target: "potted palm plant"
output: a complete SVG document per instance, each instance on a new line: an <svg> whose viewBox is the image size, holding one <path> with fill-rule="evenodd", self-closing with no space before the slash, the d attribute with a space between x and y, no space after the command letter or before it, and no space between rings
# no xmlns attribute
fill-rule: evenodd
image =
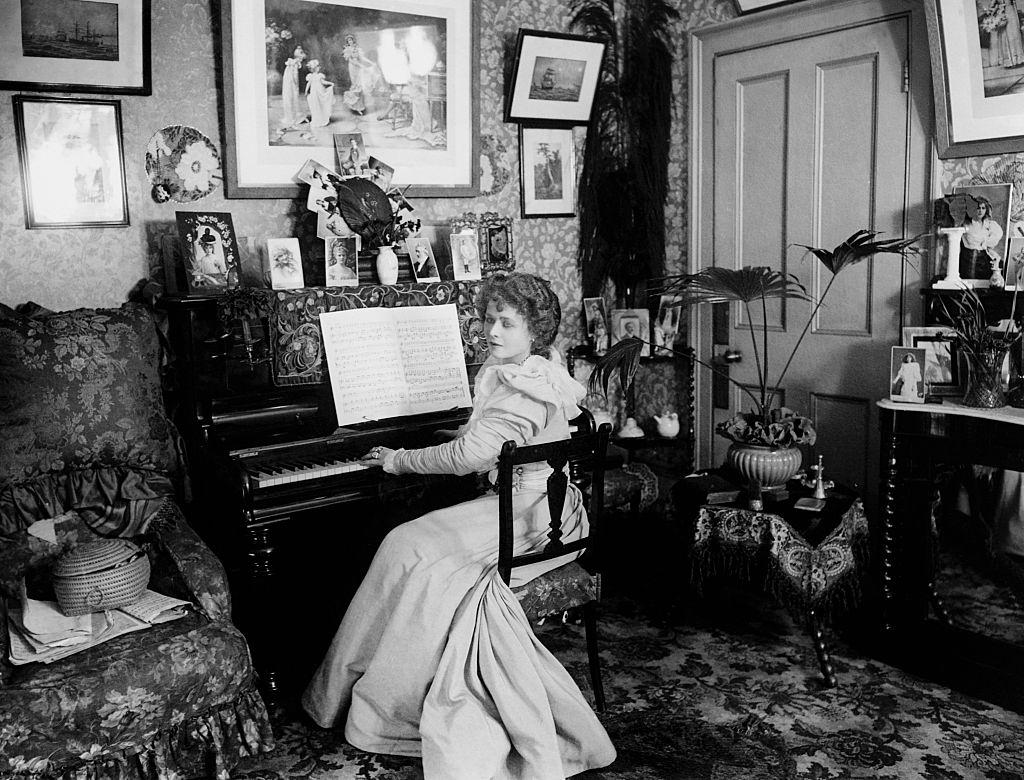
<svg viewBox="0 0 1024 780"><path fill-rule="evenodd" d="M676 305L738 303L745 308L759 386L754 391L739 383L710 363L687 352L667 348L676 356L695 362L727 380L749 399L751 408L716 426L716 433L734 442L727 453L727 463L736 469L750 485L764 487L783 484L800 469L802 455L796 444L814 444L815 434L811 420L785 408L773 409L775 388L780 387L813 321L839 274L845 269L875 254L905 254L918 251L911 246L920 238L876 240L877 232L859 230L832 250L801 245L815 256L832 275L822 294L814 304L804 327L774 382L770 382L770 368L778 364L770 360L767 321L764 313L768 299L791 299L811 301L811 297L795 277L764 267L729 268L711 267L696 273L665 277L659 285L659 292L677 296ZM633 380L645 342L639 338L629 338L615 344L597 362L590 381L592 392L607 393L610 380L617 375L624 388ZM752 317L752 307L760 307L762 315L759 334Z"/></svg>

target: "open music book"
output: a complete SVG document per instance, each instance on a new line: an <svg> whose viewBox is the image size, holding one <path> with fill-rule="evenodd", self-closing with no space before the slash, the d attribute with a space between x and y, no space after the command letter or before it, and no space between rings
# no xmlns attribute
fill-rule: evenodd
<svg viewBox="0 0 1024 780"><path fill-rule="evenodd" d="M449 304L436 306L415 306L395 308L371 308L322 313L320 317L324 346L339 426L390 418L442 411L472 406L456 305Z"/></svg>

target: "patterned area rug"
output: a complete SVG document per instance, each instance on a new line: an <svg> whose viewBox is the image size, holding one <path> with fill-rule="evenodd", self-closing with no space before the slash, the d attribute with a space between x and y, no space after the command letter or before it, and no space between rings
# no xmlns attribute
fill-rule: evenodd
<svg viewBox="0 0 1024 780"><path fill-rule="evenodd" d="M603 671L609 708L602 718L620 754L613 766L581 776L601 780L812 778L921 778L931 780L1024 778L1024 717L912 677L883 664L857 657L837 643L832 656L841 685L831 690L823 688L811 643L784 614L758 605L757 618L734 614L729 626L713 625L691 615L679 623L651 621L632 600L605 602L601 622ZM278 712L274 724L280 746L272 753L241 765L232 776L256 780L373 778L377 780L409 780L422 777L419 761L367 754L346 745L339 730L321 730L302 718ZM559 624L538 628L539 635L590 695L582 627Z"/></svg>

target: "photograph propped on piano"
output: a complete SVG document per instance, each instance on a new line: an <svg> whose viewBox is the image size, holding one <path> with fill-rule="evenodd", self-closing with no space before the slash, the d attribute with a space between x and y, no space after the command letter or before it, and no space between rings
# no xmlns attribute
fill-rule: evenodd
<svg viewBox="0 0 1024 780"><path fill-rule="evenodd" d="M395 528L383 540L324 658L301 698L305 711L323 728L343 728L346 740L363 751L422 757L426 777L563 777L610 764L617 754L605 730L568 672L537 642L516 591L567 569L586 573L575 561L581 552L572 543L589 535L589 520L581 491L565 478L561 517L552 518L546 496L552 469L544 462L517 467L510 487L515 553L541 552L554 528L571 552L501 572L498 522L500 495L489 491L477 498L429 513ZM472 415L450 442L411 450L374 446L362 460L391 474L486 474L493 484L497 478L495 467L506 441L521 446L570 440L570 421L580 417L584 390L554 355L552 345L561 317L560 302L547 281L524 272L493 276L485 282L477 303L490 353L477 376ZM598 708L604 706L597 673L594 692ZM478 673L487 677L486 687L481 689Z"/></svg>

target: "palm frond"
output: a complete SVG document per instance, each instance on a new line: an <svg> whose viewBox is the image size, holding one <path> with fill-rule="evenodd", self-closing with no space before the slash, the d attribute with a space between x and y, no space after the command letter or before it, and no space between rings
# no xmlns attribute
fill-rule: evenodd
<svg viewBox="0 0 1024 780"><path fill-rule="evenodd" d="M918 253L918 248L912 246L920 239L920 235L907 239L874 240L879 233L862 229L857 231L831 250L800 244L795 245L806 249L816 256L834 276L844 269L876 254L905 254L909 252Z"/></svg>
<svg viewBox="0 0 1024 780"><path fill-rule="evenodd" d="M664 277L658 287L659 292L678 296L683 304L743 302L747 304L765 299L781 298L803 300L812 300L807 291L795 276L765 267L747 267L740 269L710 267L693 274Z"/></svg>
<svg viewBox="0 0 1024 780"><path fill-rule="evenodd" d="M639 365L640 358L645 342L635 336L622 340L610 346L606 353L598 359L589 380L589 389L591 393L607 395L611 378L618 374L621 387L625 390L630 385Z"/></svg>

